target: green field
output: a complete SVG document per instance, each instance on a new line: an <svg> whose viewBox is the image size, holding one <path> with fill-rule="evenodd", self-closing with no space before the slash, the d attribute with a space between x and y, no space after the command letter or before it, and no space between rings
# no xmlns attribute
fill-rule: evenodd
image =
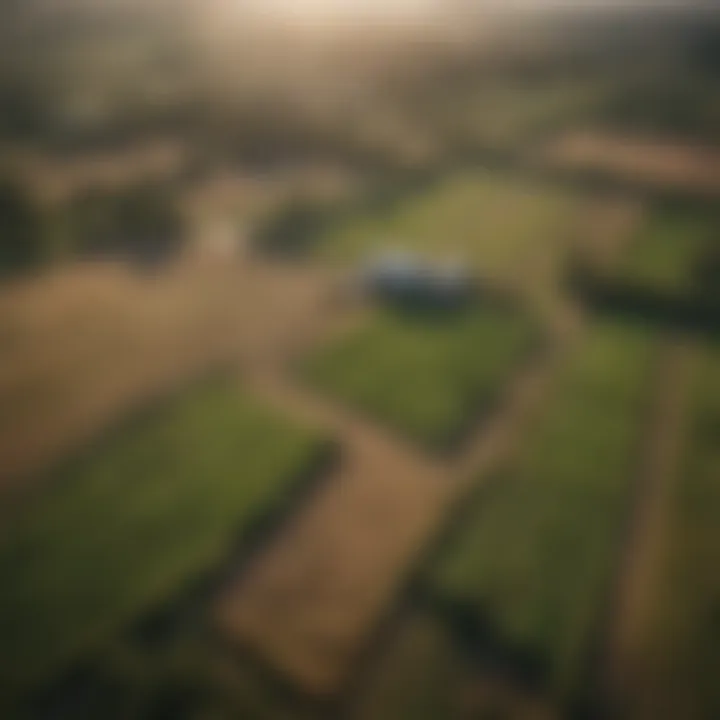
<svg viewBox="0 0 720 720"><path fill-rule="evenodd" d="M716 241L717 225L709 217L699 213L666 212L655 213L640 229L629 245L628 250L618 271L619 279L648 290L680 296L706 291L712 288L703 287L702 268L704 259L710 255L709 247Z"/></svg>
<svg viewBox="0 0 720 720"><path fill-rule="evenodd" d="M682 465L673 506L667 556L661 583L656 594L658 605L647 659L653 669L651 694L658 699L655 717L663 720L680 717L684 720L703 720L720 717L720 689L718 685L718 670L720 663L720 346L704 347L694 388Z"/></svg>
<svg viewBox="0 0 720 720"><path fill-rule="evenodd" d="M8 692L42 679L111 639L116 632L143 613L165 601L224 558L250 523L283 499L293 482L312 468L324 446L316 437L287 423L250 403L232 384L218 382L180 398L129 426L56 475L49 490L16 522L3 532L0 548L0 665L3 669L2 685Z"/></svg>
<svg viewBox="0 0 720 720"><path fill-rule="evenodd" d="M602 83L571 82L509 84L505 83L465 94L458 101L460 113L454 116L455 126L460 126L468 143L473 141L481 147L510 148L536 140L537 136L549 132L557 132L564 126L580 120L602 105L610 93Z"/></svg>
<svg viewBox="0 0 720 720"><path fill-rule="evenodd" d="M312 383L412 438L433 447L445 447L461 436L498 398L537 337L529 321L513 311L481 306L457 313L394 311L380 312L363 328L309 358L305 370Z"/></svg>
<svg viewBox="0 0 720 720"><path fill-rule="evenodd" d="M463 678L463 664L446 629L434 618L422 613L416 612L402 622L390 645L373 669L367 686L351 716L352 720L454 720L459 717L457 702Z"/></svg>
<svg viewBox="0 0 720 720"><path fill-rule="evenodd" d="M489 623L496 638L525 655L539 657L550 688L563 698L576 681L593 627L602 608L626 509L648 397L647 377L650 366L652 344L646 332L605 324L594 328L561 377L557 393L534 434L529 436L515 467L499 478L449 544L430 576L430 585L439 596L476 607L479 622Z"/></svg>
<svg viewBox="0 0 720 720"><path fill-rule="evenodd" d="M472 263L483 276L505 280L531 277L545 281L555 271L577 208L577 202L573 196L558 190L487 173L468 173L451 177L389 207L361 214L353 214L321 233L315 244L316 252L323 258L336 261L353 262L364 259L375 250L393 247L418 250L431 256L458 257Z"/></svg>

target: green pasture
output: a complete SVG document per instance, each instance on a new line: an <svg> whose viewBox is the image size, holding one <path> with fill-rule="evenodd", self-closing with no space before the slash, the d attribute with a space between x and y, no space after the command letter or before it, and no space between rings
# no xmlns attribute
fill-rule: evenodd
<svg viewBox="0 0 720 720"><path fill-rule="evenodd" d="M396 248L419 251L431 257L458 258L472 264L483 277L505 280L522 279L537 285L538 278L546 280L556 269L577 211L577 198L560 190L488 173L477 172L453 176L379 208L350 213L321 232L314 245L316 252L321 258L354 264L383 249Z"/></svg>
<svg viewBox="0 0 720 720"><path fill-rule="evenodd" d="M46 677L109 640L121 628L164 601L224 559L250 523L282 500L292 484L316 463L323 445L316 437L253 405L233 384L218 382L187 394L119 431L98 447L57 473L49 490L0 536L0 665L3 669L0 688L11 692Z"/></svg>
<svg viewBox="0 0 720 720"><path fill-rule="evenodd" d="M658 699L659 720L682 717L686 720L704 720L720 716L720 688L717 683L720 664L720 461L720 345L703 348L698 364L686 431L684 453L672 508L666 556L659 586L656 590L657 605L646 659L652 669L652 694Z"/></svg>
<svg viewBox="0 0 720 720"><path fill-rule="evenodd" d="M459 112L455 122L461 127L468 142L476 142L481 147L512 149L520 144L531 142L544 134L558 131L570 124L581 122L604 104L610 95L608 88L602 83L576 82L558 82L552 83L500 84L469 93L459 101Z"/></svg>
<svg viewBox="0 0 720 720"><path fill-rule="evenodd" d="M718 223L705 214L686 212L666 212L652 214L632 240L618 270L619 279L649 290L677 296L686 296L710 291L713 254L716 263L720 262L720 242L717 238Z"/></svg>
<svg viewBox="0 0 720 720"><path fill-rule="evenodd" d="M475 609L477 627L485 627L496 645L509 649L520 659L531 659L552 690L563 697L577 680L592 631L603 606L629 498L648 399L648 378L653 344L646 332L619 326L594 326L562 375L554 396L549 399L543 416L513 466L487 489L469 519L464 520L428 576L431 588L446 601Z"/></svg>
<svg viewBox="0 0 720 720"><path fill-rule="evenodd" d="M390 310L378 312L365 326L308 358L304 370L311 383L406 435L431 447L446 447L461 436L499 397L536 340L537 334L530 322L515 311L480 305L460 312Z"/></svg>

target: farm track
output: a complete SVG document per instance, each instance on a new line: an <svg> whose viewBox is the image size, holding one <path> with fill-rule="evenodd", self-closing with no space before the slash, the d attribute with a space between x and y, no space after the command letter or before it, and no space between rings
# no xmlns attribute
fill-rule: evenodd
<svg viewBox="0 0 720 720"><path fill-rule="evenodd" d="M247 384L272 405L327 430L341 445L341 461L314 501L300 510L239 577L220 594L217 606L219 620L224 629L289 677L304 693L328 698L342 692L402 588L453 507L472 486L510 450L523 422L540 400L561 354L553 353L535 361L520 376L497 411L455 458L435 458L358 416L298 385L286 368L268 358L256 358L254 364L245 368Z"/></svg>
<svg viewBox="0 0 720 720"><path fill-rule="evenodd" d="M595 669L591 671L591 690L601 703L600 717L615 720L634 720L637 716L638 692L642 692L642 668L638 660L642 643L652 611L658 569L663 549L670 505L682 449L682 431L692 367L693 352L686 339L672 337L667 339L662 347L654 381L656 392L644 445L637 490L622 557L617 572L608 610L606 630Z"/></svg>

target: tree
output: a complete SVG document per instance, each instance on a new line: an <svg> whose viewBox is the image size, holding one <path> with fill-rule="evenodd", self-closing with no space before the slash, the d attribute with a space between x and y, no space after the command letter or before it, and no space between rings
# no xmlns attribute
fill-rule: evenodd
<svg viewBox="0 0 720 720"><path fill-rule="evenodd" d="M124 257L146 264L156 264L172 257L182 249L185 241L184 222L178 207L169 191L156 185L140 184L116 193L89 193L77 199L70 210L70 223L79 254Z"/></svg>
<svg viewBox="0 0 720 720"><path fill-rule="evenodd" d="M257 240L260 249L273 253L292 256L300 256L305 254L310 248L313 242L328 220L328 209L311 202L299 199L294 199L283 208L269 217L257 233Z"/></svg>
<svg viewBox="0 0 720 720"><path fill-rule="evenodd" d="M44 260L44 247L43 226L41 213L29 196L18 184L8 180L0 180L0 274L4 275L28 270L38 266Z"/></svg>

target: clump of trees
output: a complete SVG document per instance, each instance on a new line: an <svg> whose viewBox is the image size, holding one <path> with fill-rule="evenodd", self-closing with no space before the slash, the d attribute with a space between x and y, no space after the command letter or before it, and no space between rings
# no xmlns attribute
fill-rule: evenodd
<svg viewBox="0 0 720 720"><path fill-rule="evenodd" d="M0 277L7 277L35 270L56 259L86 257L111 257L127 260L143 266L158 265L176 256L183 248L186 240L185 221L171 189L159 185L139 184L117 191L89 191L71 200L64 206L50 209L41 207L20 183L0 179Z"/></svg>
<svg viewBox="0 0 720 720"><path fill-rule="evenodd" d="M270 214L257 230L255 234L255 241L258 250L272 254L296 257L304 256L312 250L312 246L320 233L328 224L333 213L331 209L309 200L295 198L275 213Z"/></svg>
<svg viewBox="0 0 720 720"><path fill-rule="evenodd" d="M158 185L139 184L120 191L106 192L90 191L76 198L66 210L66 227L76 254L87 257L118 257L144 264L157 264L170 259L180 252L186 241L185 223L177 203L170 190Z"/></svg>
<svg viewBox="0 0 720 720"><path fill-rule="evenodd" d="M30 270L41 264L47 255L47 241L41 209L37 205L26 190L20 185L4 178L0 183L0 275L7 275Z"/></svg>

